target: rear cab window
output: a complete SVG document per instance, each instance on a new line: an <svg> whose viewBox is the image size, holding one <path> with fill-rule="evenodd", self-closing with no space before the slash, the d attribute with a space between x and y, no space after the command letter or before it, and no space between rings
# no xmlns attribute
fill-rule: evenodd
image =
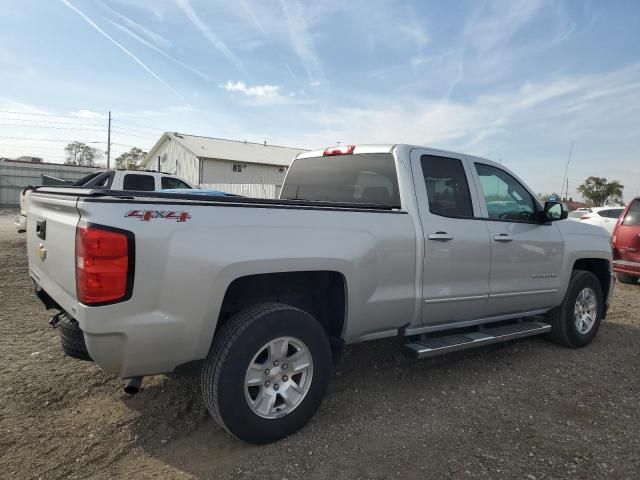
<svg viewBox="0 0 640 480"><path fill-rule="evenodd" d="M621 208L615 208L613 209L609 209L598 212L599 215L603 217L617 219L623 211L625 209Z"/></svg>
<svg viewBox="0 0 640 480"><path fill-rule="evenodd" d="M400 209L400 198L394 156L389 153L367 153L365 154L343 155L316 157L296 159L289 170L280 197L282 199L319 201L360 204L375 204Z"/></svg>
<svg viewBox="0 0 640 480"><path fill-rule="evenodd" d="M148 191L155 191L155 179L152 175L140 174L125 174L123 182L123 190Z"/></svg>
<svg viewBox="0 0 640 480"><path fill-rule="evenodd" d="M631 225L635 226L640 225L640 199L635 199L629 208L622 222L622 225Z"/></svg>
<svg viewBox="0 0 640 480"><path fill-rule="evenodd" d="M181 180L173 177L161 177L161 189L191 189L193 188Z"/></svg>
<svg viewBox="0 0 640 480"><path fill-rule="evenodd" d="M422 155L421 163L427 194L430 212L440 216L456 218L473 218L473 207L468 183L463 164L460 160L452 158L427 155Z"/></svg>

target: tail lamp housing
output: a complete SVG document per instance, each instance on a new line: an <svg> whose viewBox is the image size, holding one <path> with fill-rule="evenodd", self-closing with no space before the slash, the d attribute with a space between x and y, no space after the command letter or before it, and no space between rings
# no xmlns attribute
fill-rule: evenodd
<svg viewBox="0 0 640 480"><path fill-rule="evenodd" d="M110 304L127 300L131 297L133 285L135 258L135 241L133 233L115 228L81 222L76 229L76 290L78 301L86 305L95 306Z"/></svg>

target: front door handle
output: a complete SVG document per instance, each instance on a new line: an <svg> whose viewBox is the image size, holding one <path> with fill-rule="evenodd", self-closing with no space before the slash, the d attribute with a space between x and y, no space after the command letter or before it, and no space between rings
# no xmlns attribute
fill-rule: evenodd
<svg viewBox="0 0 640 480"><path fill-rule="evenodd" d="M453 239L453 236L447 233L448 232L438 231L438 232L430 234L426 237L430 240L441 241L448 241Z"/></svg>
<svg viewBox="0 0 640 480"><path fill-rule="evenodd" d="M508 234L502 233L503 234L494 235L494 241L503 242L510 242L514 239Z"/></svg>

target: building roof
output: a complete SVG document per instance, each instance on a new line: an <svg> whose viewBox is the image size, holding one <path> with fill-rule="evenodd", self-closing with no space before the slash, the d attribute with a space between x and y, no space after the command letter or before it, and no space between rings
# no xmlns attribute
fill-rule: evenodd
<svg viewBox="0 0 640 480"><path fill-rule="evenodd" d="M198 158L211 158L232 161L265 164L277 166L289 166L298 154L307 151L303 149L249 142L190 135L174 132L165 132L148 153L144 162L146 166L155 159L156 152L165 141L176 141Z"/></svg>
<svg viewBox="0 0 640 480"><path fill-rule="evenodd" d="M4 157L0 157L0 164L9 166L31 168L39 168L46 169L50 167L58 169L59 168L73 170L79 170L86 169L91 171L96 170L104 169L104 166L91 166L93 167L51 162L36 162L25 160L21 160Z"/></svg>

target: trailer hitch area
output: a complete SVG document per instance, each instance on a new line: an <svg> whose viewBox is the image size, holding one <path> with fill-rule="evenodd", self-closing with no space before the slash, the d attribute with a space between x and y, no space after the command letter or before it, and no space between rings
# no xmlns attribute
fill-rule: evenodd
<svg viewBox="0 0 640 480"><path fill-rule="evenodd" d="M58 312L57 314L53 315L50 319L48 323L54 328L57 328L58 325L61 320L62 316L63 316L63 312Z"/></svg>

